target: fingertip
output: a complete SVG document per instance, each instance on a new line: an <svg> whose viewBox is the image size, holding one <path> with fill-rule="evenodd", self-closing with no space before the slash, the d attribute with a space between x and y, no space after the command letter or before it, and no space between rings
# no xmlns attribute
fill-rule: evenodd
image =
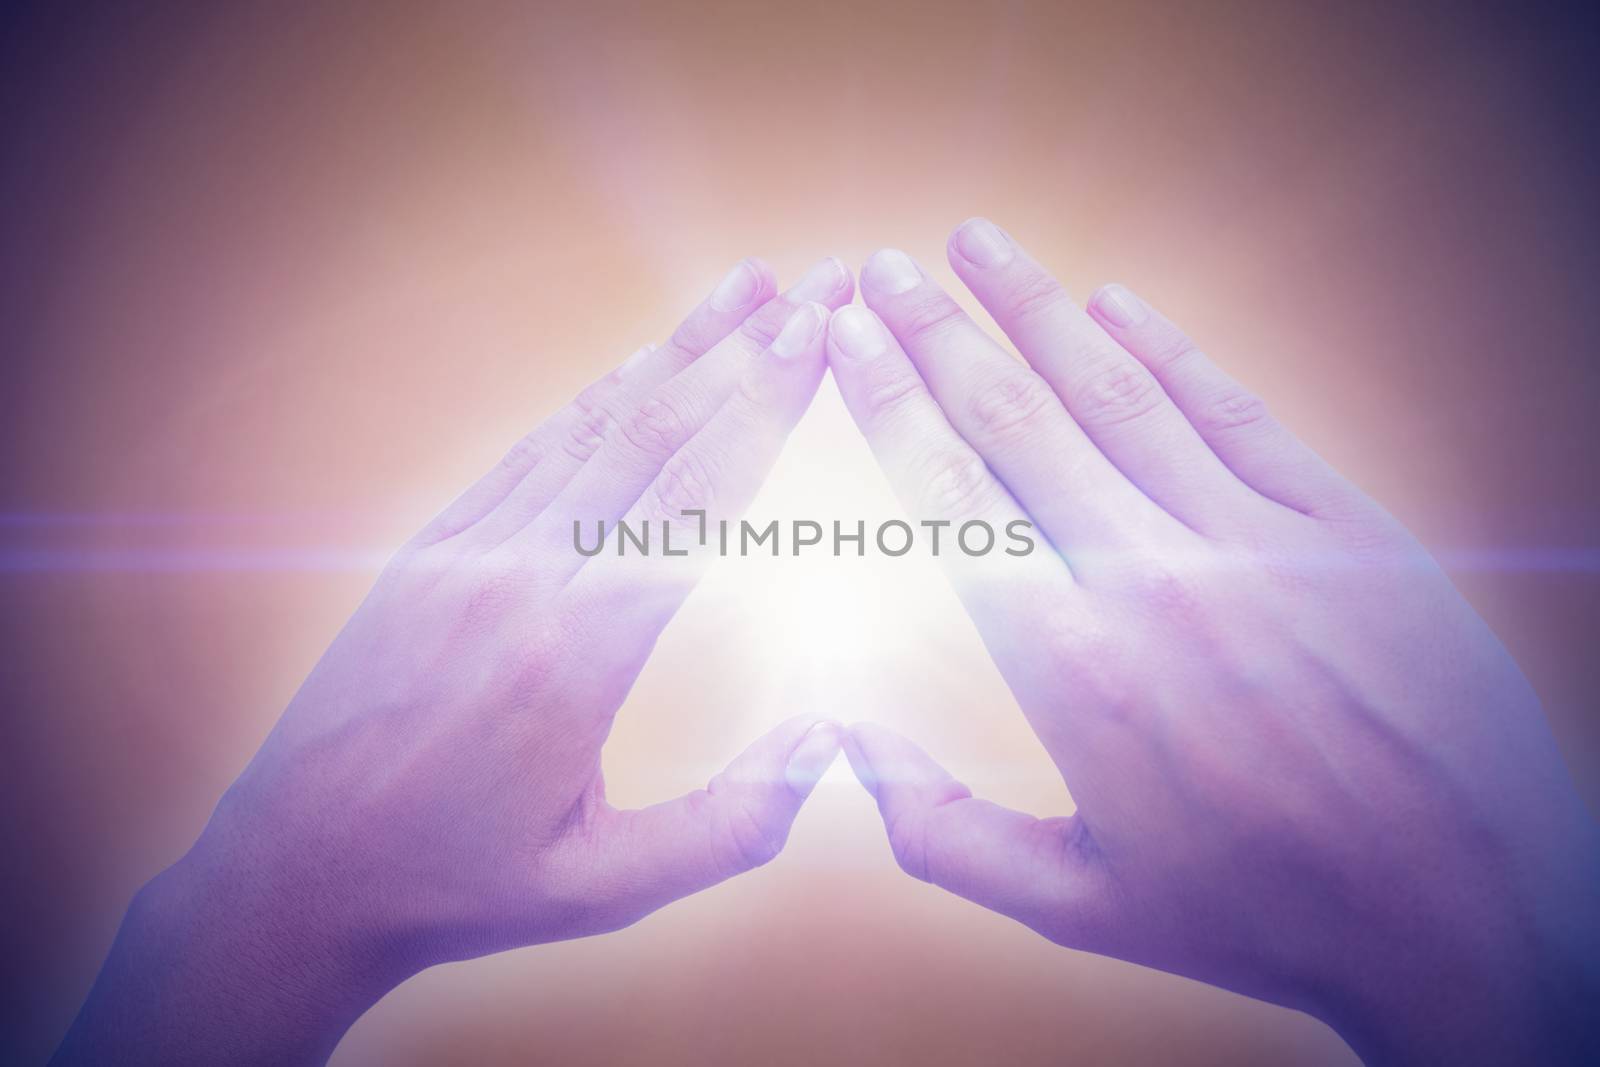
<svg viewBox="0 0 1600 1067"><path fill-rule="evenodd" d="M905 293L919 285L923 279L923 273L912 257L897 248L882 248L873 253L864 264L861 273L861 284L864 297L891 297Z"/></svg>
<svg viewBox="0 0 1600 1067"><path fill-rule="evenodd" d="M853 279L847 266L838 257L828 256L813 264L805 273L785 294L786 299L792 303L797 304L814 301L831 307L838 306L848 301L853 293Z"/></svg>
<svg viewBox="0 0 1600 1067"><path fill-rule="evenodd" d="M874 722L858 722L850 727L846 750L848 755L852 743L873 781L872 791L876 797L886 790L907 797L923 794L931 790L948 792L948 799L970 794L966 787L951 776L947 770L913 741L894 730Z"/></svg>
<svg viewBox="0 0 1600 1067"><path fill-rule="evenodd" d="M880 748L885 744L904 740L897 732L879 723L869 720L860 720L849 725L848 734L862 743L875 749Z"/></svg>
<svg viewBox="0 0 1600 1067"><path fill-rule="evenodd" d="M770 351L780 359L791 360L809 351L820 351L824 328L829 320L829 310L821 303L807 300L793 311L771 344Z"/></svg>
<svg viewBox="0 0 1600 1067"><path fill-rule="evenodd" d="M854 298L856 291L856 278L849 266L840 257L829 257L839 270L843 279L841 287L833 296L833 300L829 304L830 310L838 308L848 304Z"/></svg>
<svg viewBox="0 0 1600 1067"><path fill-rule="evenodd" d="M809 730L822 723L833 721L827 717L812 713L801 713L792 716L782 722L769 733L775 736L787 737L791 746L799 740Z"/></svg>
<svg viewBox="0 0 1600 1067"><path fill-rule="evenodd" d="M847 727L842 737L841 746L856 777L866 791L876 798L877 794L878 778L870 758L862 742L863 734L873 728L873 723L857 722Z"/></svg>
<svg viewBox="0 0 1600 1067"><path fill-rule="evenodd" d="M960 235L970 228L976 227L980 228L991 227L998 230L998 225L989 217L980 214L968 217L952 228L947 237L947 246L955 246Z"/></svg>
<svg viewBox="0 0 1600 1067"><path fill-rule="evenodd" d="M1115 283L1108 283L1097 288L1087 302L1088 310L1102 325L1115 330L1131 329L1140 325L1149 317L1149 308L1138 296L1125 286Z"/></svg>
<svg viewBox="0 0 1600 1067"><path fill-rule="evenodd" d="M869 359L887 350L889 333L878 315L870 308L862 305L850 304L833 311L829 320L827 334L829 359L836 364L841 360L862 360Z"/></svg>
<svg viewBox="0 0 1600 1067"><path fill-rule="evenodd" d="M706 302L712 311L725 315L747 311L760 305L770 290L772 275L771 268L762 261L753 257L746 257L735 264L715 287Z"/></svg>
<svg viewBox="0 0 1600 1067"><path fill-rule="evenodd" d="M959 271L965 268L987 269L1003 266L1014 258L1017 250L1015 242L996 224L983 216L974 216L961 223L950 234L946 245L947 256L953 268Z"/></svg>
<svg viewBox="0 0 1600 1067"><path fill-rule="evenodd" d="M742 261L754 271L764 291L775 291L776 283L776 273L772 266L759 256L748 256Z"/></svg>
<svg viewBox="0 0 1600 1067"><path fill-rule="evenodd" d="M808 796L822 776L833 763L839 751L844 730L836 721L824 719L813 724L795 745L786 764L785 777L790 790L802 799Z"/></svg>

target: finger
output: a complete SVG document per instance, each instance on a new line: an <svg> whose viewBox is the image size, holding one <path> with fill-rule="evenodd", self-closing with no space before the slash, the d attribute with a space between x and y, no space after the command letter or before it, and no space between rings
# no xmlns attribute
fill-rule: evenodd
<svg viewBox="0 0 1600 1067"><path fill-rule="evenodd" d="M992 222L976 217L955 230L946 248L951 265L1029 363L1052 388L1074 420L1112 463L1150 498L1193 529L1210 530L1236 523L1243 487L1214 454L1144 366L1106 333L1067 293L1057 280Z"/></svg>
<svg viewBox="0 0 1600 1067"><path fill-rule="evenodd" d="M638 349L623 363L582 390L576 398L518 441L491 470L459 496L424 527L412 540L418 547L439 543L465 530L486 516L539 464L549 450L583 415L620 387L620 382L658 347L652 344Z"/></svg>
<svg viewBox="0 0 1600 1067"><path fill-rule="evenodd" d="M644 354L622 379L619 387L591 397L580 396L570 416L540 450L539 460L471 531L475 542L486 547L500 544L540 513L598 450L607 433L654 390L705 355L769 301L775 289L771 268L758 259L748 258L735 265L711 293L679 325L666 343Z"/></svg>
<svg viewBox="0 0 1600 1067"><path fill-rule="evenodd" d="M1008 354L903 252L887 248L873 255L862 271L862 289L865 300L897 338L956 431L964 437L1057 546L1080 575L1133 542L1144 543L1159 539L1165 528L1177 525L1125 478L1077 426L1040 376Z"/></svg>
<svg viewBox="0 0 1600 1067"><path fill-rule="evenodd" d="M643 547L622 541L622 528L609 533L610 546L601 541L594 519L575 520L589 530L570 529L561 551L583 564L564 592L570 603L601 619L631 618L641 624L636 630L653 640L720 551L726 523L733 524L752 501L815 394L825 368L823 341L828 312L822 304L808 303L796 310L767 350L747 365L733 393L705 425L666 461L623 518L623 526L645 538ZM599 546L599 554L585 559L590 546Z"/></svg>
<svg viewBox="0 0 1600 1067"><path fill-rule="evenodd" d="M795 287L764 305L700 360L660 386L613 427L591 461L561 491L546 510L515 538L514 550L531 552L544 565L549 580L564 583L579 567L583 557L562 548L571 544L571 522L612 524L623 516L673 457L705 425L734 392L746 368L766 351L798 308L818 296L827 307L836 306L851 298L852 284L847 270L834 258L819 262Z"/></svg>
<svg viewBox="0 0 1600 1067"><path fill-rule="evenodd" d="M610 812L597 835L598 854L587 865L616 912L618 926L632 922L661 906L769 862L782 850L794 819L813 787L837 756L842 729L836 724L807 715L790 719L756 741L702 790L644 809Z"/></svg>
<svg viewBox="0 0 1600 1067"><path fill-rule="evenodd" d="M955 431L898 342L871 310L851 305L834 313L828 332L828 361L847 407L900 500L917 524L931 524L929 536L943 532L937 555L985 637L1002 636L1029 604L1061 602L1073 592L1069 567L1031 527L1033 521L962 436ZM963 524L982 521L1004 536L1015 530L1035 539L1032 551L1022 557L1003 553L973 556L961 551L956 539Z"/></svg>
<svg viewBox="0 0 1600 1067"><path fill-rule="evenodd" d="M1261 400L1218 368L1181 331L1132 292L1120 285L1107 285L1090 297L1090 312L1115 340L1147 367L1206 443L1238 478L1266 498L1307 515L1325 517L1363 511L1370 505L1365 496L1269 414Z"/></svg>
<svg viewBox="0 0 1600 1067"><path fill-rule="evenodd" d="M851 725L844 739L845 752L859 780L877 802L895 859L906 873L1022 922L1057 942L1104 951L1112 897L1110 879L1079 816L1042 820L977 798L917 746L892 730L868 722Z"/></svg>

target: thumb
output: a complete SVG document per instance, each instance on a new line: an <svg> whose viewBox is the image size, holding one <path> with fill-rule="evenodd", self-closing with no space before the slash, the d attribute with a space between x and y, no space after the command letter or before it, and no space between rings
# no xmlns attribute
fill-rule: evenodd
<svg viewBox="0 0 1600 1067"><path fill-rule="evenodd" d="M623 922L630 922L664 905L768 862L782 850L793 822L808 795L838 754L843 729L832 721L802 715L785 722L754 742L703 789L648 808L617 812L606 833L595 873L614 898Z"/></svg>
<svg viewBox="0 0 1600 1067"><path fill-rule="evenodd" d="M856 775L877 802L896 861L907 873L1025 924L1057 943L1102 951L1114 896L1111 880L1080 817L1042 819L973 797L970 791L916 745L892 730L869 722L850 726L842 744Z"/></svg>

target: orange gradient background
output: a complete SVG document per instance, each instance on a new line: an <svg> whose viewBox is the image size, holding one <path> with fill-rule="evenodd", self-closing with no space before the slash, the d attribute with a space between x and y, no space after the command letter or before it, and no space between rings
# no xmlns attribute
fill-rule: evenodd
<svg viewBox="0 0 1600 1067"><path fill-rule="evenodd" d="M0 1060L44 1058L85 994L133 890L185 850L390 551L531 426L639 345L659 338L742 255L764 256L786 281L823 254L857 265L878 245L903 246L949 286L945 234L975 212L1004 224L1080 294L1114 278L1150 297L1437 551L1531 676L1583 795L1600 805L1600 504L1596 494L1600 140L1588 111L1594 34L1547 11L1495 14L1349 4L677 5L556 13L528 4L126 5L92 15L49 7L5 38L3 505L0 927L8 995L0 1001ZM898 872L872 805L840 761L803 813L779 860L613 935L432 969L388 996L347 1035L335 1064L1352 1063L1337 1037L1310 1019L1181 979L1068 950ZM728 560L673 623L619 718L605 761L613 801L644 804L697 786L766 727L798 711L883 720L911 734L983 796L1040 812L1070 811L1070 797L929 560ZM899 513L829 381L754 510L763 518L890 519Z"/></svg>

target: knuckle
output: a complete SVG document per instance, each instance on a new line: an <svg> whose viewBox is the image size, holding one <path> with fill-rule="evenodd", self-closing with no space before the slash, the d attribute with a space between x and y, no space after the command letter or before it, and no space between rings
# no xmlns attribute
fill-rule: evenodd
<svg viewBox="0 0 1600 1067"><path fill-rule="evenodd" d="M524 634L508 651L507 677L511 680L514 688L522 697L518 705L524 708L534 706L541 695L547 695L555 683L565 658L557 640L543 628L535 628Z"/></svg>
<svg viewBox="0 0 1600 1067"><path fill-rule="evenodd" d="M783 839L769 830L757 813L746 803L738 803L729 812L728 837L730 847L724 862L727 870L736 873L760 867L774 859L782 851Z"/></svg>
<svg viewBox="0 0 1600 1067"><path fill-rule="evenodd" d="M684 452L677 455L665 465L650 489L645 507L651 517L661 519L679 519L684 511L710 508L713 496L711 474L703 458L689 452Z"/></svg>
<svg viewBox="0 0 1600 1067"><path fill-rule="evenodd" d="M596 406L581 413L565 437L563 445L565 451L573 458L584 463L596 453L614 424L610 414L603 406Z"/></svg>
<svg viewBox="0 0 1600 1067"><path fill-rule="evenodd" d="M869 417L877 420L892 417L893 413L906 408L925 387L917 376L908 372L909 368L902 367L895 373L882 375L869 383L863 394L863 406Z"/></svg>
<svg viewBox="0 0 1600 1067"><path fill-rule="evenodd" d="M1203 628L1206 617L1202 592L1190 576L1161 565L1146 563L1129 576L1127 589L1145 616L1169 627L1176 627L1186 632L1194 632Z"/></svg>
<svg viewBox="0 0 1600 1067"><path fill-rule="evenodd" d="M457 606L453 616L453 628L466 635L479 635L494 631L516 615L520 605L526 604L530 596L530 576L497 553L484 558L481 566L475 568L464 583L456 586L456 593L452 600Z"/></svg>
<svg viewBox="0 0 1600 1067"><path fill-rule="evenodd" d="M742 413L748 418L758 418L780 405L785 390L779 376L771 373L771 365L758 361L747 365L744 372L738 378L733 391L734 403L742 408Z"/></svg>
<svg viewBox="0 0 1600 1067"><path fill-rule="evenodd" d="M924 463L919 482L922 488L920 500L924 513L936 516L983 514L994 501L995 483L987 466L978 454L965 450L951 450L933 453Z"/></svg>
<svg viewBox="0 0 1600 1067"><path fill-rule="evenodd" d="M1069 693L1098 721L1113 723L1127 722L1136 714L1139 703L1133 688L1127 645L1097 628L1084 628L1078 620L1066 620L1047 625L1045 647L1050 667L1049 674L1062 692Z"/></svg>
<svg viewBox="0 0 1600 1067"><path fill-rule="evenodd" d="M1355 493L1327 493L1313 506L1317 517L1344 549L1365 565L1390 567L1408 565L1415 566L1426 553L1399 523L1365 498Z"/></svg>
<svg viewBox="0 0 1600 1067"><path fill-rule="evenodd" d="M490 560L474 573L463 600L462 617L470 625L497 620L508 606L516 601L523 591L520 576L509 566Z"/></svg>
<svg viewBox="0 0 1600 1067"><path fill-rule="evenodd" d="M1182 363L1194 361L1202 357L1202 353L1187 336L1175 330L1166 330L1142 346L1143 360L1156 373L1168 373Z"/></svg>
<svg viewBox="0 0 1600 1067"><path fill-rule="evenodd" d="M738 329L738 335L744 339L757 351L765 351L777 337L793 307L783 301L773 301L742 321Z"/></svg>
<svg viewBox="0 0 1600 1067"><path fill-rule="evenodd" d="M1131 359L1117 358L1107 362L1090 373L1074 393L1078 403L1074 413L1080 422L1100 427L1112 426L1137 420L1153 411L1162 401L1163 395L1156 382L1147 370Z"/></svg>
<svg viewBox="0 0 1600 1067"><path fill-rule="evenodd" d="M519 440L505 453L500 461L500 467L505 471L515 474L525 472L536 466L543 456L544 450L540 436L535 433L526 435Z"/></svg>
<svg viewBox="0 0 1600 1067"><path fill-rule="evenodd" d="M1069 300L1066 291L1053 277L1042 271L1030 271L1015 283L1007 295L1007 305L1013 318L1025 321L1047 317L1057 312Z"/></svg>
<svg viewBox="0 0 1600 1067"><path fill-rule="evenodd" d="M692 315L674 329L664 347L673 367L682 366L709 350L721 337L711 324L701 319L700 315Z"/></svg>
<svg viewBox="0 0 1600 1067"><path fill-rule="evenodd" d="M679 404L657 395L647 399L621 422L618 431L623 440L644 456L655 458L664 458L672 455L686 438L688 424Z"/></svg>
<svg viewBox="0 0 1600 1067"><path fill-rule="evenodd" d="M990 439L1006 436L1033 423L1055 399L1054 394L1035 373L1020 370L1015 372L1007 371L979 384L970 394L968 408L975 430Z"/></svg>
<svg viewBox="0 0 1600 1067"><path fill-rule="evenodd" d="M900 326L895 332L909 341L915 341L929 339L958 326L966 320L966 314L954 300L943 292L936 292L913 303L899 315Z"/></svg>
<svg viewBox="0 0 1600 1067"><path fill-rule="evenodd" d="M1113 666L1115 661L1100 657L1084 657L1072 664L1072 685L1085 698L1090 712L1098 721L1113 724L1135 722L1141 704L1132 690L1125 672Z"/></svg>
<svg viewBox="0 0 1600 1067"><path fill-rule="evenodd" d="M923 881L930 881L927 847L926 824L921 812L903 810L889 821L886 831L890 846L897 863L906 874Z"/></svg>
<svg viewBox="0 0 1600 1067"><path fill-rule="evenodd" d="M600 405L615 388L620 380L617 370L614 369L601 378L584 387L573 400L573 406L581 411L589 411Z"/></svg>
<svg viewBox="0 0 1600 1067"><path fill-rule="evenodd" d="M1208 400L1201 410L1198 421L1203 432L1214 433L1227 433L1263 425L1271 418L1265 404L1258 396L1240 387L1232 386L1223 390Z"/></svg>

